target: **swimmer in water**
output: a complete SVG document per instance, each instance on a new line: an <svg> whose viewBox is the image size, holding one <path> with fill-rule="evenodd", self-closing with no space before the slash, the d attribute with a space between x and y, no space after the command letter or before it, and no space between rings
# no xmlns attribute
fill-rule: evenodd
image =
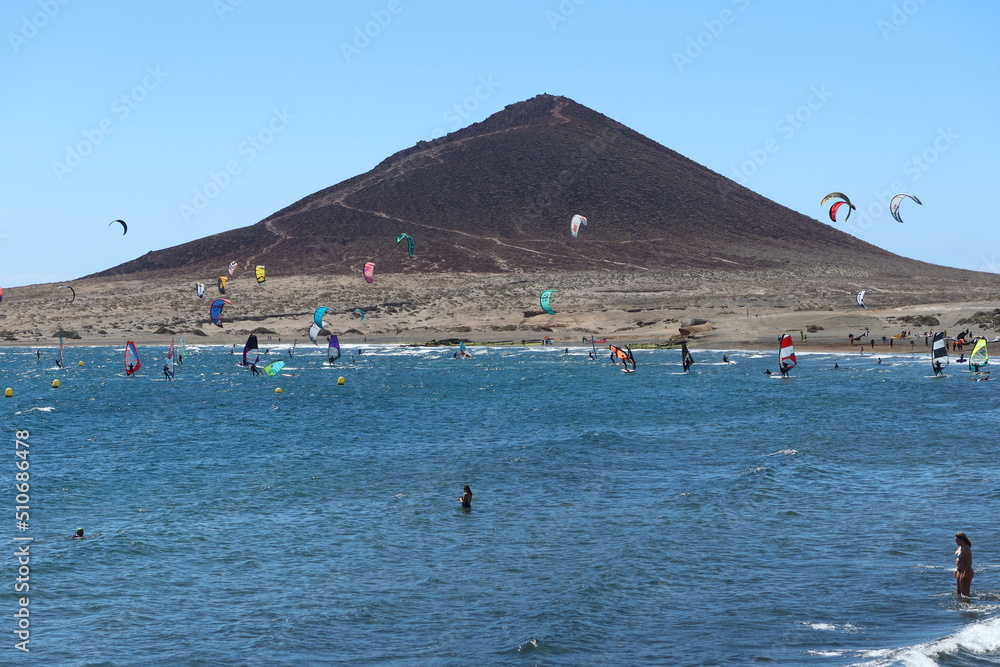
<svg viewBox="0 0 1000 667"><path fill-rule="evenodd" d="M956 567L954 575L956 580L957 592L961 595L968 597L970 593L971 582L974 576L974 572L972 568L971 540L966 536L964 532L955 533L955 541L958 547L955 553L956 559Z"/></svg>
<svg viewBox="0 0 1000 667"><path fill-rule="evenodd" d="M466 509L471 508L472 493L469 485L465 485L463 488L463 495L456 499L461 502L461 507Z"/></svg>

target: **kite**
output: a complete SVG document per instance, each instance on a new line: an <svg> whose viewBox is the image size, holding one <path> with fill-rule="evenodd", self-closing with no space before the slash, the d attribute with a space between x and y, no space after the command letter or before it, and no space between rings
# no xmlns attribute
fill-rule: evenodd
<svg viewBox="0 0 1000 667"><path fill-rule="evenodd" d="M368 262L364 263L363 273L365 280L369 283L373 283L374 271L375 266L374 262Z"/></svg>
<svg viewBox="0 0 1000 667"><path fill-rule="evenodd" d="M265 265L256 265L255 270L255 274L258 285L264 285L266 278Z"/></svg>
<svg viewBox="0 0 1000 667"><path fill-rule="evenodd" d="M62 285L58 288L62 289L63 288L70 289L72 295L69 303L72 304L75 300L75 289L72 287L68 285Z"/></svg>
<svg viewBox="0 0 1000 667"><path fill-rule="evenodd" d="M366 320L366 315L364 311L360 309L354 309L353 314L359 316L362 323ZM0 290L0 297L2 297L2 290Z"/></svg>
<svg viewBox="0 0 1000 667"><path fill-rule="evenodd" d="M408 234L404 233L400 233L397 237L396 242L398 243L405 239L407 240L408 246L408 257L413 259L415 251L415 242L413 238Z"/></svg>
<svg viewBox="0 0 1000 667"><path fill-rule="evenodd" d="M241 267L236 261L232 261L229 263L228 270L229 276L232 277L236 269Z"/></svg>
<svg viewBox="0 0 1000 667"><path fill-rule="evenodd" d="M845 222L849 219L851 211L856 209L850 202L843 201L839 201L832 205L829 211L829 216L832 222L836 222L836 216L839 209L844 205L848 206L847 215L846 213Z"/></svg>
<svg viewBox="0 0 1000 667"><path fill-rule="evenodd" d="M121 224L123 229L123 236L127 233L127 229L128 229L127 225L123 220L117 219L108 224L110 225L109 226L114 224L117 223Z"/></svg>
<svg viewBox="0 0 1000 667"><path fill-rule="evenodd" d="M897 222L902 223L903 221L900 216L898 209L903 199L908 197L914 201L917 205L922 205L922 202L915 196L903 193L902 194L898 194L893 197L890 203L889 209L892 216Z"/></svg>
<svg viewBox="0 0 1000 667"><path fill-rule="evenodd" d="M217 283L218 290L220 294L225 294L228 282L228 278L224 276L219 276Z"/></svg>
<svg viewBox="0 0 1000 667"><path fill-rule="evenodd" d="M552 294L558 292L558 290L544 290L540 295L539 299L541 308L547 313L551 315L555 315L555 311L551 307L550 302Z"/></svg>
<svg viewBox="0 0 1000 667"><path fill-rule="evenodd" d="M576 238L578 235L579 230L581 225L586 226L587 224L587 218L583 216L577 214L572 217L571 224L571 232L573 237Z"/></svg>
<svg viewBox="0 0 1000 667"><path fill-rule="evenodd" d="M280 360L269 363L263 369L264 373L268 376L274 376L278 375L287 362Z"/></svg>
<svg viewBox="0 0 1000 667"><path fill-rule="evenodd" d="M323 321L323 317L329 310L333 314L336 312L331 308L327 307L318 307L314 312L314 322L317 326L324 327L328 325Z"/></svg>
<svg viewBox="0 0 1000 667"><path fill-rule="evenodd" d="M205 288L204 283L197 282L196 285L196 289L198 298L204 298Z"/></svg>
<svg viewBox="0 0 1000 667"><path fill-rule="evenodd" d="M221 298L217 298L213 303L210 309L210 315L212 323L221 328L222 328L222 313L224 306L228 304L231 305L231 301Z"/></svg>

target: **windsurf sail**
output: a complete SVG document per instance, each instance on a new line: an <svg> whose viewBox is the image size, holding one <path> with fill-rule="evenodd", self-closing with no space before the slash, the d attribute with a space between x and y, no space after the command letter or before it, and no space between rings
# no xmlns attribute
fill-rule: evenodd
<svg viewBox="0 0 1000 667"><path fill-rule="evenodd" d="M687 347L686 342L682 342L682 346L681 350L682 356L682 364L683 372L687 373L694 362L694 360Z"/></svg>
<svg viewBox="0 0 1000 667"><path fill-rule="evenodd" d="M365 280L369 283L373 283L375 263L370 261L364 264L363 273Z"/></svg>
<svg viewBox="0 0 1000 667"><path fill-rule="evenodd" d="M793 340L791 334L783 334L780 339L779 346L779 365L784 375L789 370L796 366L797 362L793 344Z"/></svg>
<svg viewBox="0 0 1000 667"><path fill-rule="evenodd" d="M868 290L861 290L857 293L856 300L858 305L863 308L868 308L864 303L864 297L867 291Z"/></svg>
<svg viewBox="0 0 1000 667"><path fill-rule="evenodd" d="M248 362L248 355L250 351L259 350L257 336L254 334L250 334L244 346L242 361L243 366L249 366L251 362ZM260 360L258 355L252 364Z"/></svg>
<svg viewBox="0 0 1000 667"><path fill-rule="evenodd" d="M578 235L581 225L586 226L587 224L587 218L581 215L577 215L572 216L571 225L571 232L573 237L576 238Z"/></svg>
<svg viewBox="0 0 1000 667"><path fill-rule="evenodd" d="M297 341L297 339L295 339L294 341L293 339L293 344L289 350L288 351L289 357L293 356Z"/></svg>
<svg viewBox="0 0 1000 667"><path fill-rule="evenodd" d="M255 265L255 274L256 280L259 285L264 285L266 280L266 271L264 265Z"/></svg>
<svg viewBox="0 0 1000 667"><path fill-rule="evenodd" d="M134 375L141 367L141 361L135 343L132 341L127 341L124 353L124 365L126 376Z"/></svg>
<svg viewBox="0 0 1000 667"><path fill-rule="evenodd" d="M612 362L617 364L617 361L621 361L627 370L630 363L633 371L635 368L635 362L630 347L626 346L623 348L610 344L609 349L611 352Z"/></svg>
<svg viewBox="0 0 1000 667"><path fill-rule="evenodd" d="M224 276L220 276L217 281L217 285L219 293L223 295L226 293L227 286L228 282L228 278Z"/></svg>
<svg viewBox="0 0 1000 667"><path fill-rule="evenodd" d="M472 358L472 354L467 351L465 340L459 342L459 356L463 358Z"/></svg>
<svg viewBox="0 0 1000 667"><path fill-rule="evenodd" d="M274 376L278 375L285 366L286 362L281 360L280 360L269 363L263 369L264 373L269 376Z"/></svg>
<svg viewBox="0 0 1000 667"><path fill-rule="evenodd" d="M314 323L322 328L324 328L326 325L323 320L323 316L328 312L336 313L333 309L328 307L318 307L314 312Z"/></svg>
<svg viewBox="0 0 1000 667"><path fill-rule="evenodd" d="M198 282L196 285L196 290L198 298L204 298L205 290L205 284Z"/></svg>
<svg viewBox="0 0 1000 667"><path fill-rule="evenodd" d="M179 343L176 356L176 363L180 364L183 363L184 356L186 355L186 350L185 339L183 335L179 338Z"/></svg>
<svg viewBox="0 0 1000 667"><path fill-rule="evenodd" d="M174 378L175 346L173 338L171 338L171 342L166 355L165 374L169 380Z"/></svg>
<svg viewBox="0 0 1000 667"><path fill-rule="evenodd" d="M972 352L969 357L969 366L970 370L976 370L982 366L988 365L989 361L989 357L987 347L987 343L985 338L978 338L975 342Z"/></svg>
<svg viewBox="0 0 1000 667"><path fill-rule="evenodd" d="M554 315L555 311L551 307L551 295L558 292L558 290L553 290L546 290L541 293L539 299L540 306L546 313Z"/></svg>
<svg viewBox="0 0 1000 667"><path fill-rule="evenodd" d="M59 368L65 368L64 353L64 344L63 337L59 337L59 347L58 364Z"/></svg>
<svg viewBox="0 0 1000 667"><path fill-rule="evenodd" d="M400 233L397 237L396 242L399 243L405 239L408 244L408 257L410 258L414 257L415 251L415 241L409 234L405 233Z"/></svg>
<svg viewBox="0 0 1000 667"><path fill-rule="evenodd" d="M222 314L224 305L228 304L231 305L231 301L217 297L214 301L210 309L210 316L212 323L221 328L222 328Z"/></svg>
<svg viewBox="0 0 1000 667"><path fill-rule="evenodd" d="M949 363L948 356L947 341L945 340L943 332L938 332L934 334L932 343L931 356L932 365L935 375L940 374Z"/></svg>
<svg viewBox="0 0 1000 667"><path fill-rule="evenodd" d="M338 337L337 335L330 335L328 341L328 359L331 364L337 359L341 357L341 350Z"/></svg>

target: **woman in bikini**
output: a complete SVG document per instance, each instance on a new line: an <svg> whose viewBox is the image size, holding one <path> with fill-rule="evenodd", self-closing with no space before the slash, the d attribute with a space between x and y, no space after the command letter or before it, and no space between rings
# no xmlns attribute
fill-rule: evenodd
<svg viewBox="0 0 1000 667"><path fill-rule="evenodd" d="M971 540L962 532L955 534L955 540L958 547L955 553L956 557L956 563L955 576L957 587L957 592L961 595L968 597L970 593L971 582L974 576L972 565Z"/></svg>

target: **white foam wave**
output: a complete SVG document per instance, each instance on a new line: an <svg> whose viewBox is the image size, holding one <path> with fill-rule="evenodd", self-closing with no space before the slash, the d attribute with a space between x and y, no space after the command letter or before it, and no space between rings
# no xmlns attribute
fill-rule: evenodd
<svg viewBox="0 0 1000 667"><path fill-rule="evenodd" d="M963 652L978 655L1000 651L1000 617L981 622L974 623L945 638L900 649L867 651L861 656L871 659L865 662L854 663L855 667L889 667L893 665L904 665L908 667L920 667L937 665L936 657L942 654L956 654Z"/></svg>
<svg viewBox="0 0 1000 667"><path fill-rule="evenodd" d="M785 455L790 456L798 454L797 450L793 449L784 449L773 452L767 456Z"/></svg>
<svg viewBox="0 0 1000 667"><path fill-rule="evenodd" d="M52 406L47 406L45 407L34 407L24 411L18 411L14 414L23 414L37 411L38 412L53 412L56 408Z"/></svg>

